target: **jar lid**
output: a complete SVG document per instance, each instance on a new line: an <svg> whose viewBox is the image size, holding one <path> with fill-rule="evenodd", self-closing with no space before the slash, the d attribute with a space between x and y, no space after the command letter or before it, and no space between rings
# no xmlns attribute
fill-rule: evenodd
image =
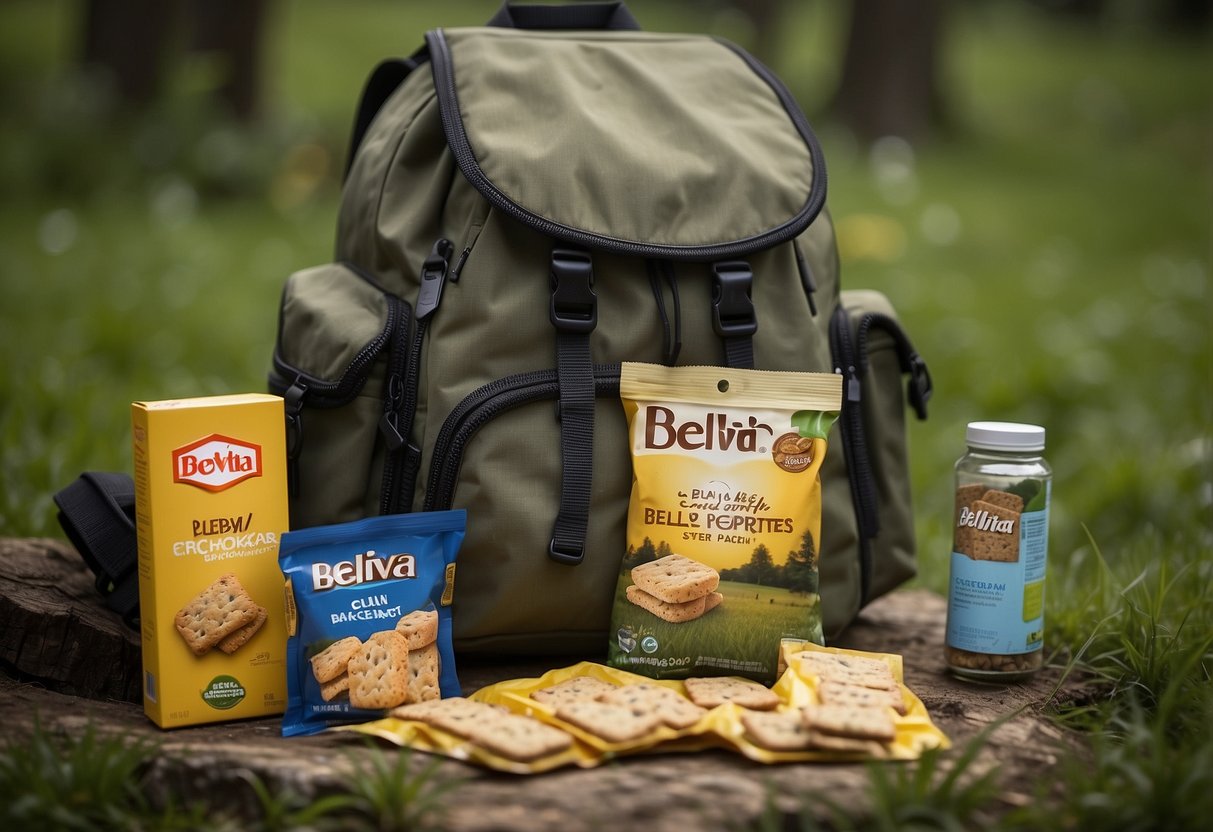
<svg viewBox="0 0 1213 832"><path fill-rule="evenodd" d="M1043 450L1045 446L1045 428L1035 425L1016 423L987 421L969 422L966 432L966 441L969 446L982 449L1008 451L1036 451Z"/></svg>

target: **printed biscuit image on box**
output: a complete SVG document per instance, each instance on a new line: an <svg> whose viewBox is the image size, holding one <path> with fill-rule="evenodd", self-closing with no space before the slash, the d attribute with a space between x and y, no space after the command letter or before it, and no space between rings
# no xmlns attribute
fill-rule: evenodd
<svg viewBox="0 0 1213 832"><path fill-rule="evenodd" d="M145 714L160 727L165 728L280 714L286 707L286 623L278 556L279 539L288 529L285 438L282 398L260 393L132 403L132 420Z"/></svg>

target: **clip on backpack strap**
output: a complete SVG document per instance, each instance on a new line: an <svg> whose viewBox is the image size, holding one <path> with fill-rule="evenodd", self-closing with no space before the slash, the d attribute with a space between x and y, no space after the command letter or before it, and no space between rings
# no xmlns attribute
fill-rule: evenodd
<svg viewBox="0 0 1213 832"><path fill-rule="evenodd" d="M550 272L552 291L549 317L556 330L557 371L559 394L557 416L560 422L560 438L562 473L560 504L549 548L549 556L557 562L575 566L583 560L589 515L592 475L595 389L590 343L590 335L597 323L596 295L593 289L592 261L588 251L558 247L552 251Z"/></svg>
<svg viewBox="0 0 1213 832"><path fill-rule="evenodd" d="M753 336L757 330L756 315L752 300L753 273L746 261L726 261L713 264L714 285L713 290L713 327L724 343L726 366L733 368L750 369L754 368Z"/></svg>
<svg viewBox="0 0 1213 832"><path fill-rule="evenodd" d="M53 496L59 510L58 519L68 537L95 576L96 589L105 597L106 605L121 615L128 626L135 628L139 612L137 557L137 542L134 518L135 510L135 490L132 478L126 474L105 472L87 472Z"/></svg>

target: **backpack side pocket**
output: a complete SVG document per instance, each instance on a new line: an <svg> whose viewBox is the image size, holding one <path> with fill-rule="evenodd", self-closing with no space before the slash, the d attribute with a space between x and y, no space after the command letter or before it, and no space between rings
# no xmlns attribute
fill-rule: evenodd
<svg viewBox="0 0 1213 832"><path fill-rule="evenodd" d="M836 370L844 375L844 405L839 424L859 533L860 607L900 586L916 574L916 545L907 449L906 405L912 407L919 420L927 418L926 404L933 390L928 369L903 330L888 299L879 292L867 290L844 290L831 325L831 344ZM904 390L901 382L908 376Z"/></svg>
<svg viewBox="0 0 1213 832"><path fill-rule="evenodd" d="M269 390L285 399L291 529L342 522L378 513L384 462L384 445L380 428L384 415L384 400L389 354L407 333L411 316L409 305L383 289L349 263L334 263L297 272L288 278L282 296L278 333L269 380Z"/></svg>

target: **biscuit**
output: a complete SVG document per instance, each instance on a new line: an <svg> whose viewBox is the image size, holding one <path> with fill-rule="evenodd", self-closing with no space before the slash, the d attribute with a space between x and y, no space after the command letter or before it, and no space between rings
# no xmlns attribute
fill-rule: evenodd
<svg viewBox="0 0 1213 832"><path fill-rule="evenodd" d="M805 707L802 711L806 725L813 734L820 733L838 737L873 740L881 742L891 742L895 736L895 723L893 717L886 708L859 707L852 705L823 705Z"/></svg>
<svg viewBox="0 0 1213 832"><path fill-rule="evenodd" d="M530 695L532 699L554 708L569 702L594 700L603 694L613 690L617 686L593 677L581 675L571 678L544 688L533 691Z"/></svg>
<svg viewBox="0 0 1213 832"><path fill-rule="evenodd" d="M631 571L632 582L642 590L662 601L673 604L683 603L697 599L717 589L720 579L717 571L699 562L674 554L634 567Z"/></svg>
<svg viewBox="0 0 1213 832"><path fill-rule="evenodd" d="M406 704L389 710L389 716L397 718L421 722L466 739L473 726L480 721L492 718L505 712L499 707L461 697L450 698Z"/></svg>
<svg viewBox="0 0 1213 832"><path fill-rule="evenodd" d="M439 699L441 695L439 679L440 671L440 655L436 642L415 650L410 649L408 653L408 676L406 702L419 702Z"/></svg>
<svg viewBox="0 0 1213 832"><path fill-rule="evenodd" d="M610 742L624 742L642 737L662 725L662 721L656 713L637 713L627 706L595 701L568 702L557 709L556 717Z"/></svg>
<svg viewBox="0 0 1213 832"><path fill-rule="evenodd" d="M500 756L519 762L527 762L571 748L573 739L570 735L556 727L522 715L509 713L500 713L478 721L470 727L468 739L478 746Z"/></svg>
<svg viewBox="0 0 1213 832"><path fill-rule="evenodd" d="M900 688L896 689L868 687L843 681L825 680L817 688L818 697L823 704L838 704L865 707L891 707L901 715L905 715L907 711Z"/></svg>
<svg viewBox="0 0 1213 832"><path fill-rule="evenodd" d="M793 659L798 660L798 670L804 675L813 675L823 682L832 681L855 686L884 690L896 695L900 700L900 688L888 664L880 660L866 657L813 651L804 651L793 655Z"/></svg>
<svg viewBox="0 0 1213 832"><path fill-rule="evenodd" d="M815 731L810 731L808 745L811 750L821 750L833 752L851 752L874 756L881 756L884 750L883 746L877 741L850 737L830 735Z"/></svg>
<svg viewBox="0 0 1213 832"><path fill-rule="evenodd" d="M954 524L958 519L960 514L960 510L965 507L970 507L978 500L982 499L984 494L990 490L986 485L980 484L968 485L958 487L955 496L955 511L953 520Z"/></svg>
<svg viewBox="0 0 1213 832"><path fill-rule="evenodd" d="M1010 531L1002 531L992 527L987 529L967 527L966 547L960 551L976 560L982 560L1012 563L1018 561L1020 545L1020 514L990 503L979 500L971 507L982 523L987 521L994 523L1010 522ZM987 513L985 518L980 518L983 511Z"/></svg>
<svg viewBox="0 0 1213 832"><path fill-rule="evenodd" d="M196 596L177 613L174 620L175 627L195 655L203 655L226 637L255 620L258 607L233 573L223 575Z"/></svg>
<svg viewBox="0 0 1213 832"><path fill-rule="evenodd" d="M626 706L637 714L650 713L656 714L663 724L675 730L685 729L697 723L708 712L670 688L648 683L639 683L616 687L598 697L598 701L610 704Z"/></svg>
<svg viewBox="0 0 1213 832"><path fill-rule="evenodd" d="M343 673L330 680L320 684L320 689L321 695L324 701L329 702L349 690L349 678L348 673Z"/></svg>
<svg viewBox="0 0 1213 832"><path fill-rule="evenodd" d="M314 677L318 682L323 684L346 672L349 659L362 645L361 639L351 636L339 640L331 644L320 652L312 656L310 660Z"/></svg>
<svg viewBox="0 0 1213 832"><path fill-rule="evenodd" d="M366 709L385 709L403 704L407 697L409 677L408 649L405 637L394 630L376 632L349 657L348 666L350 704L355 708Z"/></svg>
<svg viewBox="0 0 1213 832"><path fill-rule="evenodd" d="M625 593L627 600L633 604L670 623L683 623L694 620L702 616L706 610L706 597L701 597L685 602L679 603L665 602L634 585L626 588Z"/></svg>
<svg viewBox="0 0 1213 832"><path fill-rule="evenodd" d="M741 721L746 733L755 744L769 750L778 751L796 751L809 749L810 733L799 711L780 712L743 710L741 714Z"/></svg>
<svg viewBox="0 0 1213 832"><path fill-rule="evenodd" d="M1024 499L1015 493L991 489L984 492L980 499L984 502L998 506L1016 513L1022 513L1024 508Z"/></svg>
<svg viewBox="0 0 1213 832"><path fill-rule="evenodd" d="M704 596L705 605L704 610L705 614L723 603L724 599L723 594L717 591L713 591Z"/></svg>
<svg viewBox="0 0 1213 832"><path fill-rule="evenodd" d="M248 642L266 621L268 614L266 609L258 605L256 617L249 623L225 637L218 644L219 649L230 655L234 653Z"/></svg>
<svg viewBox="0 0 1213 832"><path fill-rule="evenodd" d="M779 696L758 682L737 677L692 677L683 681L688 696L695 704L705 708L713 708L726 702L733 702L742 707L757 710L773 710L782 702Z"/></svg>
<svg viewBox="0 0 1213 832"><path fill-rule="evenodd" d="M397 622L395 629L405 637L409 650L417 650L436 641L438 629L438 614L436 610L417 610L406 615Z"/></svg>

